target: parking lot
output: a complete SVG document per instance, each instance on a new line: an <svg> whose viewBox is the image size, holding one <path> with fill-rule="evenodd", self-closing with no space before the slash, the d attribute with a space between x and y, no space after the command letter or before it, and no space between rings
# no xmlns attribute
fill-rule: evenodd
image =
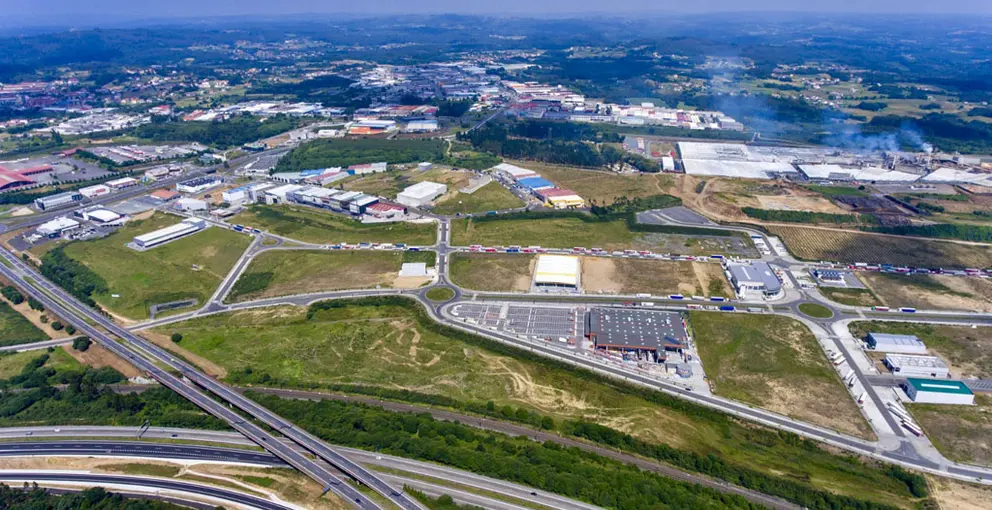
<svg viewBox="0 0 992 510"><path fill-rule="evenodd" d="M452 315L485 327L494 328L500 331L523 336L547 339L576 338L582 334L582 324L583 310L579 308L565 307L533 306L504 303L486 304L462 303L452 307Z"/></svg>

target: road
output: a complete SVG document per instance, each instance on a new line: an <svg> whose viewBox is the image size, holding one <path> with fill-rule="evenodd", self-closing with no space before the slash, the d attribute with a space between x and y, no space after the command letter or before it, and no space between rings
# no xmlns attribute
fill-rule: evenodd
<svg viewBox="0 0 992 510"><path fill-rule="evenodd" d="M46 349L50 347L55 347L72 343L72 342L75 337L69 337L65 338L57 339L24 344L5 346L0 347L0 352L21 352L25 351Z"/></svg>

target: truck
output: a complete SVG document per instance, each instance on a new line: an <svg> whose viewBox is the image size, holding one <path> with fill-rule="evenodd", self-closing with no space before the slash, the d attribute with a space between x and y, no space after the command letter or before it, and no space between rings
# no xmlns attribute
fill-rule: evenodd
<svg viewBox="0 0 992 510"><path fill-rule="evenodd" d="M686 307L687 309L696 310L701 309L704 307L702 305L696 304L687 304Z"/></svg>
<svg viewBox="0 0 992 510"><path fill-rule="evenodd" d="M520 252L520 248L511 246L506 249L506 253L518 253Z"/></svg>
<svg viewBox="0 0 992 510"><path fill-rule="evenodd" d="M885 306L873 306L872 309L874 311L888 311L890 310L889 307Z"/></svg>
<svg viewBox="0 0 992 510"><path fill-rule="evenodd" d="M641 302L640 305L644 307L653 307L655 303L651 302Z"/></svg>
<svg viewBox="0 0 992 510"><path fill-rule="evenodd" d="M669 299L674 300L681 300L685 297L679 294L674 294L669 296Z"/></svg>
<svg viewBox="0 0 992 510"><path fill-rule="evenodd" d="M719 309L721 311L731 311L729 312L735 311L735 307L730 305L722 305L724 306L720 306Z"/></svg>
<svg viewBox="0 0 992 510"><path fill-rule="evenodd" d="M711 297L708 299L712 302L722 302L726 301L726 298L713 296L715 297Z"/></svg>
<svg viewBox="0 0 992 510"><path fill-rule="evenodd" d="M902 422L903 427L918 437L922 437L923 433L922 429L921 429L912 423L907 421Z"/></svg>
<svg viewBox="0 0 992 510"><path fill-rule="evenodd" d="M244 226L239 224L235 224L233 227L234 230L238 232L242 232L244 230Z"/></svg>
<svg viewBox="0 0 992 510"><path fill-rule="evenodd" d="M914 308L906 307L903 307L899 308L899 311L905 313L916 313L917 310Z"/></svg>
<svg viewBox="0 0 992 510"><path fill-rule="evenodd" d="M859 405L862 404L864 404L867 394L866 392L862 392L858 398L857 401Z"/></svg>
<svg viewBox="0 0 992 510"><path fill-rule="evenodd" d="M712 259L723 260L725 257L722 255L717 254L714 254L710 255L711 260Z"/></svg>

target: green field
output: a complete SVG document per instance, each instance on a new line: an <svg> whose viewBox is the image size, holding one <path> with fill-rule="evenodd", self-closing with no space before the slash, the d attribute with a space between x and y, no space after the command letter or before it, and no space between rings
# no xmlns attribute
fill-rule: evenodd
<svg viewBox="0 0 992 510"><path fill-rule="evenodd" d="M159 332L183 334L182 347L227 368L229 382L308 388L355 384L444 396L467 402L493 402L497 407L507 405L536 411L560 419L584 419L628 432L642 439L701 454L718 456L728 463L770 473L856 497L910 506L906 486L876 469L869 468L853 457L833 455L812 445L792 444L754 424L742 424L719 413L707 412L643 390L621 390L590 375L528 357L519 351L508 351L482 340L466 342L431 324L418 306L399 298L389 301L333 302L337 308L304 310L288 307L214 315L172 325Z"/></svg>
<svg viewBox="0 0 992 510"><path fill-rule="evenodd" d="M132 222L110 236L96 240L71 243L65 246L65 254L84 265L106 281L108 292L92 296L101 306L114 313L132 319L143 319L149 317L148 308L153 304L193 298L204 304L250 243L249 237L225 229L213 228L140 252L124 246L135 236L180 222L180 217L164 214L157 214L145 220Z"/></svg>
<svg viewBox="0 0 992 510"><path fill-rule="evenodd" d="M336 243L405 243L409 245L433 245L436 239L436 225L432 223L413 223L399 222L368 224L326 211L299 206L270 206L258 205L233 217L232 222L251 226L279 235L305 242L325 244Z"/></svg>
<svg viewBox="0 0 992 510"><path fill-rule="evenodd" d="M907 403L905 407L913 416L937 449L951 460L987 466L992 460L992 444L989 440L992 435L992 395L977 393L975 397L975 406Z"/></svg>
<svg viewBox="0 0 992 510"><path fill-rule="evenodd" d="M493 210L504 210L522 207L524 203L499 183L494 181L487 184L470 195L459 192L452 194L442 202L438 202L433 208L434 213L448 215L486 212Z"/></svg>
<svg viewBox="0 0 992 510"><path fill-rule="evenodd" d="M453 290L449 288L445 287L433 287L426 293L426 297L432 301L443 302L450 300L454 298L455 294Z"/></svg>
<svg viewBox="0 0 992 510"><path fill-rule="evenodd" d="M0 346L6 346L23 344L41 341L49 339L48 335L33 324L26 318L14 309L5 301L0 301Z"/></svg>
<svg viewBox="0 0 992 510"><path fill-rule="evenodd" d="M0 380L5 380L21 373L29 362L47 354L49 359L42 366L57 372L68 371L80 371L85 367L69 354L61 347L56 347L50 353L45 350L39 350L20 352L0 352Z"/></svg>
<svg viewBox="0 0 992 510"><path fill-rule="evenodd" d="M875 306L884 304L869 289L830 287L822 286L817 290L824 296L833 301L842 304L852 306Z"/></svg>
<svg viewBox="0 0 992 510"><path fill-rule="evenodd" d="M811 317L823 319L831 318L833 315L832 311L828 308L822 305L815 303L800 303L799 308L800 312Z"/></svg>
<svg viewBox="0 0 992 510"><path fill-rule="evenodd" d="M577 218L548 218L546 219L503 219L487 221L475 221L471 219L459 219L451 221L452 244L462 246L474 244L489 245L535 245L558 248L570 248L575 246L600 247L609 250L630 248L640 236L629 230L625 221L621 220L606 222L587 222Z"/></svg>
<svg viewBox="0 0 992 510"><path fill-rule="evenodd" d="M992 331L987 327L972 328L965 326L938 325L907 322L869 321L858 321L850 324L849 329L854 338L864 338L870 332L916 335L924 342L931 353L943 357L951 367L952 374L958 377L992 378Z"/></svg>
<svg viewBox="0 0 992 510"><path fill-rule="evenodd" d="M874 435L813 335L802 323L789 318L771 315L741 314L692 311L690 315L690 324L704 369L716 394L749 403L805 421L861 437L874 439Z"/></svg>
<svg viewBox="0 0 992 510"><path fill-rule="evenodd" d="M531 265L535 258L533 255L518 254L480 253L454 253L450 256L448 269L451 282L460 287L473 290L496 292L524 292L529 290L531 281Z"/></svg>
<svg viewBox="0 0 992 510"><path fill-rule="evenodd" d="M412 252L384 251L327 251L271 250L257 255L231 290L227 300L238 301L288 295L351 289L392 288L403 262L427 262L432 267L436 255L434 251Z"/></svg>
<svg viewBox="0 0 992 510"><path fill-rule="evenodd" d="M868 192L854 187L842 186L812 185L804 186L813 191L821 194L828 198L840 196L851 196L860 197L869 196Z"/></svg>

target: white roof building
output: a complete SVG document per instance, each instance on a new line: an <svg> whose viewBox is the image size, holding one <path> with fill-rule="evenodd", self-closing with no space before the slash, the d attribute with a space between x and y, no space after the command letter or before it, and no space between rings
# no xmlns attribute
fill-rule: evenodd
<svg viewBox="0 0 992 510"><path fill-rule="evenodd" d="M41 235L50 237L59 235L64 232L78 228L81 224L79 222L65 216L61 216L37 226L36 232Z"/></svg>
<svg viewBox="0 0 992 510"><path fill-rule="evenodd" d="M949 376L949 369L946 363L936 356L907 355L892 353L888 353L882 362L894 373L901 376L912 377L932 377L945 378Z"/></svg>
<svg viewBox="0 0 992 510"><path fill-rule="evenodd" d="M914 335L891 334L870 332L867 337L867 343L869 348L880 352L889 353L914 354L926 354L926 346L919 338Z"/></svg>
<svg viewBox="0 0 992 510"><path fill-rule="evenodd" d="M92 198L98 196L109 194L111 191L110 187L101 184L99 185L90 186L79 189L79 193L83 196L87 198Z"/></svg>
<svg viewBox="0 0 992 510"><path fill-rule="evenodd" d="M82 212L83 218L89 221L94 221L100 223L110 223L118 220L122 218L122 216L110 210L101 208Z"/></svg>
<svg viewBox="0 0 992 510"><path fill-rule="evenodd" d="M845 167L833 164L818 164L814 165L799 165L799 170L811 180L854 181L899 182L913 182L921 178L921 175L875 167Z"/></svg>
<svg viewBox="0 0 992 510"><path fill-rule="evenodd" d="M177 209L184 211L205 211L209 208L207 202L198 199L188 198L181 198L175 202L174 207Z"/></svg>
<svg viewBox="0 0 992 510"><path fill-rule="evenodd" d="M543 254L538 256L535 272L534 283L539 286L545 286L577 288L579 286L580 268L579 257L560 255L549 255Z"/></svg>
<svg viewBox="0 0 992 510"><path fill-rule="evenodd" d="M401 277L428 277L426 263L419 262L417 263L403 263L399 275Z"/></svg>
<svg viewBox="0 0 992 510"><path fill-rule="evenodd" d="M417 207L425 205L447 192L447 185L427 181L423 181L405 189L397 195L396 201L404 205L413 207Z"/></svg>
<svg viewBox="0 0 992 510"><path fill-rule="evenodd" d="M199 231L206 228L206 223L203 219L188 218L177 224L134 237L132 242L137 246L143 248L149 248Z"/></svg>
<svg viewBox="0 0 992 510"><path fill-rule="evenodd" d="M502 163L492 168L498 171L502 172L515 180L525 178L539 176L536 172L510 164Z"/></svg>

